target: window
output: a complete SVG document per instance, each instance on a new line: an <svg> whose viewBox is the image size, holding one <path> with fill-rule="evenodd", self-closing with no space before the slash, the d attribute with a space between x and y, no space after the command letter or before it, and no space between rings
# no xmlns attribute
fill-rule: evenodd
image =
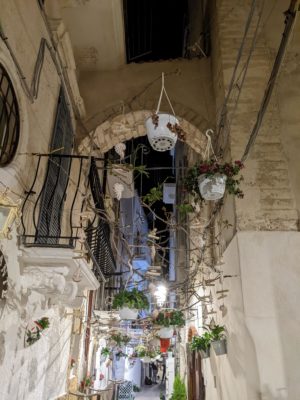
<svg viewBox="0 0 300 400"><path fill-rule="evenodd" d="M10 79L4 67L0 64L0 166L4 166L11 162L16 152L17 146L18 146L20 125L18 104L15 93Z"/></svg>

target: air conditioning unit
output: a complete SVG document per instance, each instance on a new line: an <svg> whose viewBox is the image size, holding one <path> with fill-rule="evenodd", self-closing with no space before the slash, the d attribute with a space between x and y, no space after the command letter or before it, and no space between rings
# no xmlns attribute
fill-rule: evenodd
<svg viewBox="0 0 300 400"><path fill-rule="evenodd" d="M175 204L176 202L176 183L164 183L163 186L163 202L166 204Z"/></svg>

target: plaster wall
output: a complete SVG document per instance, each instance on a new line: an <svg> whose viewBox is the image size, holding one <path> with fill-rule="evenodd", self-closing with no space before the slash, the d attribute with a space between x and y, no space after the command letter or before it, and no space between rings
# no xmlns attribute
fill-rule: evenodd
<svg viewBox="0 0 300 400"><path fill-rule="evenodd" d="M210 358L203 361L207 397L211 400L219 399L226 400L252 400L256 399L273 400L285 399L298 400L300 391L298 365L300 344L298 335L300 322L297 309L300 299L299 293L300 275L297 266L299 255L300 235L296 232L239 232L224 253L224 274L235 276L230 278L224 278L223 289L229 289L228 297L224 300L227 311L226 315L219 310L222 301L216 301L214 307L218 312L216 318L218 323L226 326L228 338L228 355L216 357L213 352ZM222 290L221 285L217 285L216 290Z"/></svg>
<svg viewBox="0 0 300 400"><path fill-rule="evenodd" d="M4 308L0 308L0 335L1 339L0 358L0 399L25 400L54 399L65 393L67 372L69 361L71 322L70 318L65 318L59 307L50 307L45 296L32 290L24 294L20 290L20 282L21 272L18 257L21 253L18 244L17 233L14 229L12 240L1 240L1 247L7 261L9 281L9 293ZM36 98L30 98L24 89L15 63L2 38L0 44L0 63L4 66L12 81L19 104L20 118L20 138L16 155L10 164L0 169L0 190L3 191L3 184L9 188L9 195L15 200L24 198L25 193L32 181L38 159L31 153L47 153L52 135L61 81L49 52L45 51L44 61L41 69L39 87ZM0 0L0 16L1 30L22 72L22 81L31 87L32 80L42 37L50 41L49 32L42 17L38 2L34 0L14 0L8 1ZM40 340L31 346L24 348L25 334L28 321L34 320L43 316L49 316L50 326ZM39 180L43 179L46 166L46 162L40 172Z"/></svg>

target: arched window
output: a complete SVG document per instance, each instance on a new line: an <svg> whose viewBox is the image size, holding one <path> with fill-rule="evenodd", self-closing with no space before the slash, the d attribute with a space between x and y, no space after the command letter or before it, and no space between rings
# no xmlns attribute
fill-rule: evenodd
<svg viewBox="0 0 300 400"><path fill-rule="evenodd" d="M4 67L0 63L0 166L5 166L13 159L18 145L20 125L19 114L19 110L15 92L13 88L12 83Z"/></svg>

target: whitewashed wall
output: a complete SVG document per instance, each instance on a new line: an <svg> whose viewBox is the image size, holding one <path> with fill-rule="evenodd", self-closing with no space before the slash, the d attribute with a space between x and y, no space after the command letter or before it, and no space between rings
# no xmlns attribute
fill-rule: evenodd
<svg viewBox="0 0 300 400"><path fill-rule="evenodd" d="M204 374L208 400L270 400L279 399L298 400L300 391L299 367L300 349L300 323L298 306L300 301L300 272L299 268L300 250L300 234L296 232L239 232L230 244L225 253L224 274L238 276L225 279L224 289L231 289L225 303L229 311L223 319L219 310L217 318L218 323L225 324L228 331L228 355L216 357L213 353L210 358L204 361ZM215 308L219 308L220 304L215 304Z"/></svg>

